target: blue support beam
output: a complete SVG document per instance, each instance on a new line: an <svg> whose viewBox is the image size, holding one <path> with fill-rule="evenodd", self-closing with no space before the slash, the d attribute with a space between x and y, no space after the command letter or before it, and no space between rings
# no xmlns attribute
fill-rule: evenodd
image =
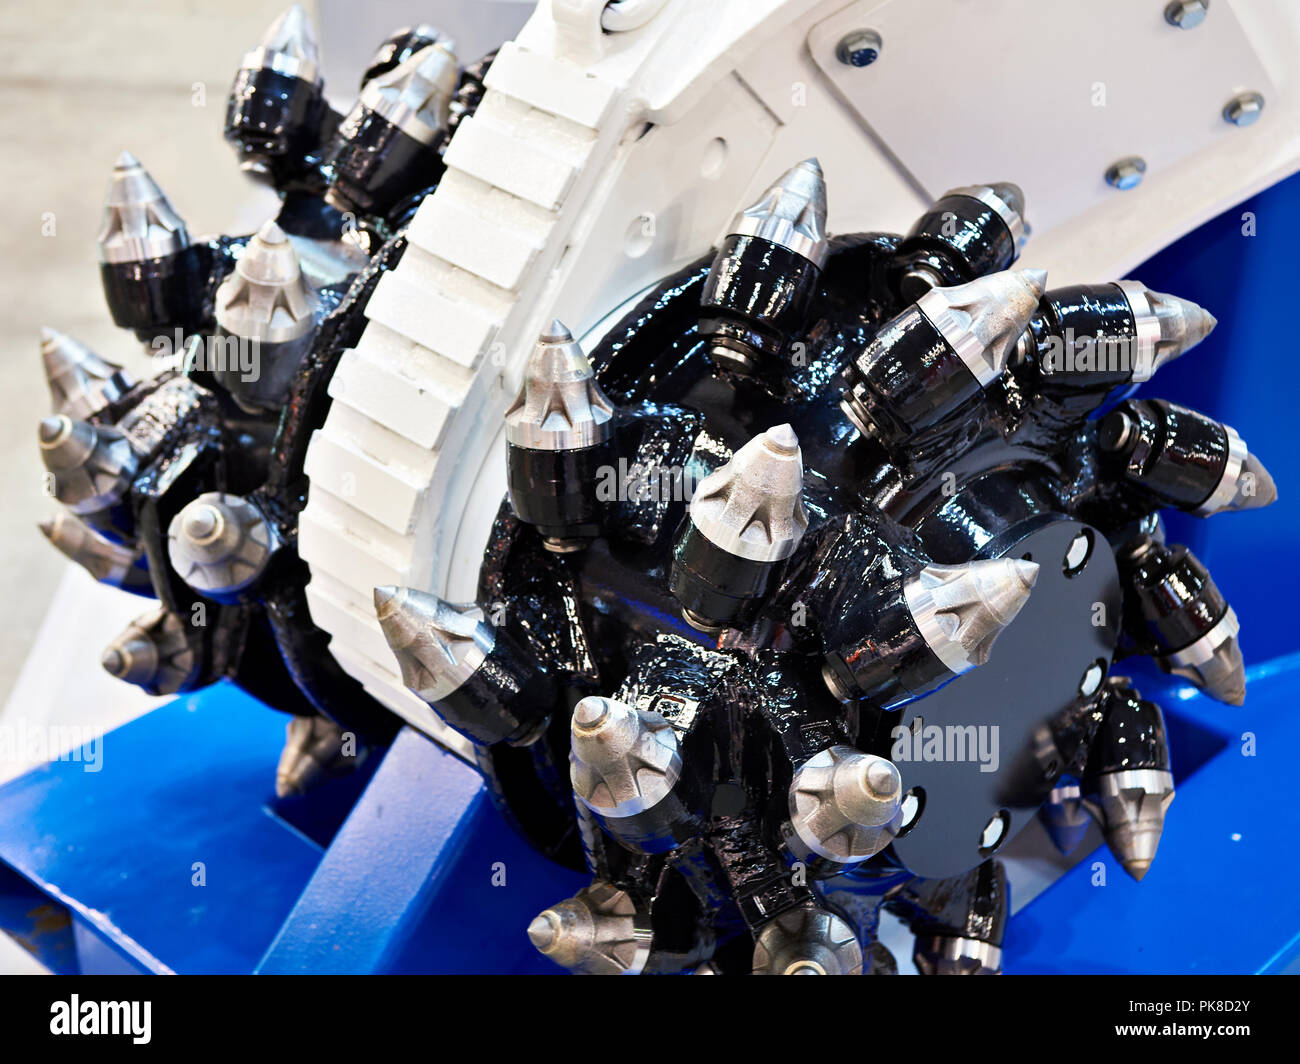
<svg viewBox="0 0 1300 1064"><path fill-rule="evenodd" d="M345 823L270 950L257 968L259 972L501 972L556 971L529 944L523 930L540 909L575 892L586 879L554 866L515 835L494 808L475 770L407 728L399 735L367 791Z"/></svg>
<svg viewBox="0 0 1300 1064"><path fill-rule="evenodd" d="M87 764L67 760L43 765L0 788L0 859L72 916L81 971L113 971L123 966L146 972L249 972L268 946L320 861L321 848L268 812L285 718L227 683L180 699L104 736L99 772L86 772Z"/></svg>

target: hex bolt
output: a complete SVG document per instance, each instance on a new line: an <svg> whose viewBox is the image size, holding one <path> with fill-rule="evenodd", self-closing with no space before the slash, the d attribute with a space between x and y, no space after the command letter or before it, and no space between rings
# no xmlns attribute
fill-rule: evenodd
<svg viewBox="0 0 1300 1064"><path fill-rule="evenodd" d="M861 29L852 32L843 37L837 47L837 57L841 63L858 68L869 66L878 59L882 48L882 41L879 34L870 29Z"/></svg>
<svg viewBox="0 0 1300 1064"><path fill-rule="evenodd" d="M1132 156L1120 160L1111 165L1106 172L1105 179L1109 185L1120 190L1129 190L1141 183L1146 170L1145 160L1140 157Z"/></svg>
<svg viewBox="0 0 1300 1064"><path fill-rule="evenodd" d="M1224 107L1223 116L1225 121L1239 127L1245 127L1254 123L1260 116L1264 107L1264 98L1258 92L1244 92L1232 98Z"/></svg>
<svg viewBox="0 0 1300 1064"><path fill-rule="evenodd" d="M1165 7L1164 16L1169 24L1181 29L1193 29L1204 21L1208 13L1209 0L1174 0Z"/></svg>

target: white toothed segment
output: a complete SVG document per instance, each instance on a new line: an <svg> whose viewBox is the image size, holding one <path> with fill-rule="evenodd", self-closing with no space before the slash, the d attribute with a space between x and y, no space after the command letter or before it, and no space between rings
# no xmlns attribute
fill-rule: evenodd
<svg viewBox="0 0 1300 1064"><path fill-rule="evenodd" d="M344 353L330 386L334 409L309 445L306 466L312 482L298 547L314 573L307 590L315 621L332 634L335 655L374 695L426 731L385 647L370 602L376 583L415 587L459 602L472 598L486 535L504 492L504 410L519 388L524 363L541 331L557 316L579 337L661 277L701 257L725 235L727 223L787 169L815 152L822 158L835 205L831 231L855 232L892 216L907 220L926 204L911 184L832 99L807 50L807 35L832 0L668 0L656 16L634 30L604 32L602 0L555 0L539 6L515 41L502 46L485 79L485 93L475 113L461 122L444 155L448 167L438 190L417 209L402 260L379 281L365 312L370 323L354 349Z"/></svg>

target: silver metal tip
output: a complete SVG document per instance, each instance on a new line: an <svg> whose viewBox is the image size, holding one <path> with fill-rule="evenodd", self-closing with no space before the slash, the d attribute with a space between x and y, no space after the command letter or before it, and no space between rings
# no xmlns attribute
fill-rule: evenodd
<svg viewBox="0 0 1300 1064"><path fill-rule="evenodd" d="M114 166L116 170L124 170L134 168L143 168L139 160L134 154L127 150L123 150L116 159Z"/></svg>
<svg viewBox="0 0 1300 1064"><path fill-rule="evenodd" d="M547 953L555 944L558 934L557 922L550 917L550 909L533 919L529 925L527 931L531 944L542 953Z"/></svg>
<svg viewBox="0 0 1300 1064"><path fill-rule="evenodd" d="M73 431L74 426L71 419L63 415L53 415L40 420L38 432L39 441L42 447L52 447L56 445L65 437Z"/></svg>
<svg viewBox="0 0 1300 1064"><path fill-rule="evenodd" d="M573 342L573 337L567 326L557 318L554 318L539 338L539 342L549 344L555 344Z"/></svg>
<svg viewBox="0 0 1300 1064"><path fill-rule="evenodd" d="M285 233L273 219L265 222L259 229L257 233L258 238L265 243L273 245L285 243L287 239Z"/></svg>
<svg viewBox="0 0 1300 1064"><path fill-rule="evenodd" d="M586 697L578 702L574 709L573 718L574 726L589 729L594 728L605 720L610 714L610 702L606 699L595 697Z"/></svg>
<svg viewBox="0 0 1300 1064"><path fill-rule="evenodd" d="M781 561L794 553L810 522L803 498L804 470L797 438L789 425L779 425L757 436L736 451L730 460L699 483L690 503L690 521L711 543L737 557L760 562Z"/></svg>
<svg viewBox="0 0 1300 1064"><path fill-rule="evenodd" d="M612 434L614 407L596 381L592 366L564 323L555 318L538 339L524 367L524 378L518 393L505 414L506 438L511 445L540 451L560 451L590 447L604 442Z"/></svg>
<svg viewBox="0 0 1300 1064"><path fill-rule="evenodd" d="M1036 584L1040 571L1039 564L1031 561L1022 559L1015 562L1015 569L1022 586L1027 590L1032 589Z"/></svg>
<svg viewBox="0 0 1300 1064"><path fill-rule="evenodd" d="M373 590L373 603L377 617L381 621L391 614L398 606L397 600L402 590L394 585L377 586Z"/></svg>
<svg viewBox="0 0 1300 1064"><path fill-rule="evenodd" d="M819 162L814 158L793 165L767 188L756 202L743 209L733 220L728 235L755 237L781 246L805 258L819 268L824 265L829 247L826 228L827 212L826 184Z"/></svg>
<svg viewBox="0 0 1300 1064"><path fill-rule="evenodd" d="M788 424L782 424L767 430L764 436L770 448L784 455L795 455L799 450L799 441L792 427Z"/></svg>
<svg viewBox="0 0 1300 1064"><path fill-rule="evenodd" d="M113 646L109 646L102 652L100 661L103 668L112 676L119 678L126 672L126 662L119 649Z"/></svg>
<svg viewBox="0 0 1300 1064"><path fill-rule="evenodd" d="M1026 282L1040 299L1046 289L1046 285L1048 273L1046 269L1026 269L1019 272Z"/></svg>
<svg viewBox="0 0 1300 1064"><path fill-rule="evenodd" d="M1039 565L1019 559L974 560L964 565L928 565L904 587L905 597L918 628L933 652L956 675L986 663L996 639L1013 621L1028 600L1039 573Z"/></svg>
<svg viewBox="0 0 1300 1064"><path fill-rule="evenodd" d="M1236 493L1228 508L1235 509L1259 509L1270 505L1277 500L1278 494L1274 479L1260 460L1252 453L1248 453L1244 461L1238 478Z"/></svg>
<svg viewBox="0 0 1300 1064"><path fill-rule="evenodd" d="M1047 272L1041 269L1003 271L986 275L961 285L932 288L916 300L916 306L958 354L982 387L987 387L1004 371L1019 339L1036 311L1045 289Z"/></svg>

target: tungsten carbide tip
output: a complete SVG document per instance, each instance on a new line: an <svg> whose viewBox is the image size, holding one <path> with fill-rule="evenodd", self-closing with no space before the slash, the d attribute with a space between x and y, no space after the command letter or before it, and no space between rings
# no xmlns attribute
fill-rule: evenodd
<svg viewBox="0 0 1300 1064"><path fill-rule="evenodd" d="M368 753L366 747L357 747L355 736L345 731L335 722L322 716L295 716L286 725L286 739L277 766L275 782L276 795L281 798L303 795L321 783L348 774L363 761Z"/></svg>
<svg viewBox="0 0 1300 1064"><path fill-rule="evenodd" d="M216 290L214 315L219 326L231 335L258 342L276 344L299 339L315 329L318 296L302 272L298 253L281 228L273 221L267 221L248 243L234 268Z"/></svg>
<svg viewBox="0 0 1300 1064"><path fill-rule="evenodd" d="M858 863L878 853L894 839L901 822L902 783L897 768L886 759L845 746L834 746L819 752L796 769L790 786L788 803L792 829L804 847L825 858L843 864Z"/></svg>
<svg viewBox="0 0 1300 1064"><path fill-rule="evenodd" d="M382 622L396 608L395 603L398 598L400 591L398 587L391 585L373 588L373 603L377 618Z"/></svg>
<svg viewBox="0 0 1300 1064"><path fill-rule="evenodd" d="M139 639L119 644L111 645L102 652L101 665L111 676L130 682L152 676L154 665L153 643Z"/></svg>
<svg viewBox="0 0 1300 1064"><path fill-rule="evenodd" d="M73 420L65 415L55 415L42 419L39 425L38 434L40 444L44 447L54 447L66 436L72 433Z"/></svg>
<svg viewBox="0 0 1300 1064"><path fill-rule="evenodd" d="M428 592L388 586L374 589L375 612L383 634L399 665L404 684L426 703L435 703L460 688L481 666L495 644L495 633L483 620L477 607L453 605Z"/></svg>
<svg viewBox="0 0 1300 1064"><path fill-rule="evenodd" d="M246 69L270 69L277 73L309 82L319 81L319 47L313 23L301 6L295 3L274 19L264 33L257 47L245 56L241 65Z"/></svg>
<svg viewBox="0 0 1300 1064"><path fill-rule="evenodd" d="M781 455L792 456L798 453L799 449L798 438L789 424L783 424L767 430L763 435L764 443L769 450Z"/></svg>
<svg viewBox="0 0 1300 1064"><path fill-rule="evenodd" d="M1101 827L1108 846L1127 871L1140 882L1150 869L1161 839L1166 812L1175 795L1172 773L1154 769L1127 769L1102 775L1092 782L1085 803Z"/></svg>
<svg viewBox="0 0 1300 1064"><path fill-rule="evenodd" d="M1019 339L1026 329L1045 290L1047 272L1041 269L1003 270L961 285L932 288L916 301L916 306L961 359L982 387L987 386L1004 371Z"/></svg>
<svg viewBox="0 0 1300 1064"><path fill-rule="evenodd" d="M1157 350L1157 358L1159 363L1178 357L1204 340L1217 325L1217 319L1206 309L1191 301L1167 294L1148 291L1148 296L1160 325L1160 338Z"/></svg>
<svg viewBox="0 0 1300 1064"><path fill-rule="evenodd" d="M561 451L584 449L604 442L612 434L614 407L597 382L590 363L564 324L555 319L539 338L527 362L521 389L505 415L506 437L509 444L530 450Z"/></svg>
<svg viewBox="0 0 1300 1064"><path fill-rule="evenodd" d="M766 923L756 937L752 971L757 975L861 975L863 957L860 944L849 923L812 902L781 914Z"/></svg>
<svg viewBox="0 0 1300 1064"><path fill-rule="evenodd" d="M39 522L39 527L51 544L68 558L83 567L97 581L120 587L129 580L139 554L138 550L109 540L70 514L62 513ZM138 583L144 584L144 573Z"/></svg>
<svg viewBox="0 0 1300 1064"><path fill-rule="evenodd" d="M1239 641L1239 622L1234 610L1230 606L1221 619L1204 635L1190 644L1159 659L1159 664L1169 672L1189 681L1210 697L1225 704L1240 706L1244 703L1246 692L1246 675L1243 655Z"/></svg>
<svg viewBox="0 0 1300 1064"><path fill-rule="evenodd" d="M566 344L573 341L573 337L570 331L563 322L557 318L552 320L550 324L539 337L539 344Z"/></svg>
<svg viewBox="0 0 1300 1064"><path fill-rule="evenodd" d="M123 368L100 357L83 344L56 330L46 327L41 331L41 348L43 367L55 412L79 419L88 418L122 396L135 383Z"/></svg>
<svg viewBox="0 0 1300 1064"><path fill-rule="evenodd" d="M116 264L152 260L184 250L191 242L186 225L156 182L133 155L124 151L117 159L106 198L102 224L98 239L99 258L102 263Z"/></svg>
<svg viewBox="0 0 1300 1064"><path fill-rule="evenodd" d="M139 686L151 695L171 694L181 690L189 679L195 664L194 653L187 639L184 624L179 617L162 607L133 620L109 645L101 654L101 664L108 673L116 678Z"/></svg>
<svg viewBox="0 0 1300 1064"><path fill-rule="evenodd" d="M903 587L906 601L919 630L932 651L953 673L960 674L987 661L996 637L1013 621L1027 601L1039 575L1039 564L1021 559L978 560L962 565L928 565Z"/></svg>
<svg viewBox="0 0 1300 1064"><path fill-rule="evenodd" d="M1026 269L1019 272L1023 284L1036 299L1040 299L1046 290L1047 270L1039 268L1040 269Z"/></svg>
<svg viewBox="0 0 1300 1064"><path fill-rule="evenodd" d="M650 952L651 934L648 915L639 909L627 892L602 881L596 881L575 896L550 907L530 922L527 931L531 943L549 959L575 973L596 975L637 974L644 968Z"/></svg>
<svg viewBox="0 0 1300 1064"><path fill-rule="evenodd" d="M42 459L47 471L54 476L54 496L75 513L86 514L110 508L125 496L138 465L138 460L125 436L113 426L97 426L61 415L42 418L38 432Z"/></svg>
<svg viewBox="0 0 1300 1064"><path fill-rule="evenodd" d="M542 953L549 953L554 947L560 932L560 919L550 909L535 917L528 927L527 933L532 945Z"/></svg>
<svg viewBox="0 0 1300 1064"><path fill-rule="evenodd" d="M1202 341L1216 326L1217 320L1209 311L1195 303L1172 295L1151 291L1140 281L1124 280L1116 283L1129 303L1135 322L1134 382L1147 381L1159 368L1182 355Z"/></svg>
<svg viewBox="0 0 1300 1064"><path fill-rule="evenodd" d="M1273 478L1258 457L1251 453L1247 453L1236 480L1232 498L1225 508L1231 511L1262 508L1272 504L1277 498L1277 490Z"/></svg>
<svg viewBox="0 0 1300 1064"><path fill-rule="evenodd" d="M639 710L613 699L589 697L578 702L571 723L571 781L575 795L592 810L612 819L643 813L667 797L681 776L682 766L677 733L661 715L653 711Z"/></svg>
<svg viewBox="0 0 1300 1064"><path fill-rule="evenodd" d="M824 265L829 247L826 229L827 207L826 185L821 167L817 159L809 158L791 167L772 184L755 203L741 211L732 222L728 235L752 237L782 246L806 259L819 268Z"/></svg>
<svg viewBox="0 0 1300 1064"><path fill-rule="evenodd" d="M459 70L455 57L443 42L425 47L392 70L374 78L365 85L359 99L361 106L377 115L408 136L422 144L431 144L447 125L450 103L455 93Z"/></svg>
<svg viewBox="0 0 1300 1064"><path fill-rule="evenodd" d="M261 576L278 544L277 538L269 522L256 505L239 495L210 492L198 496L177 513L168 527L168 555L173 569L193 590L208 594L232 594L250 586Z"/></svg>
<svg viewBox="0 0 1300 1064"><path fill-rule="evenodd" d="M573 715L573 722L575 727L591 730L600 726L610 715L610 700L597 697L588 697L581 700L575 707Z"/></svg>
<svg viewBox="0 0 1300 1064"><path fill-rule="evenodd" d="M730 460L699 483L690 501L690 520L699 533L717 548L735 557L758 562L778 562L793 554L807 529L809 519L802 496L804 476L802 455L793 430L788 424L776 426L756 436L734 453Z"/></svg>

